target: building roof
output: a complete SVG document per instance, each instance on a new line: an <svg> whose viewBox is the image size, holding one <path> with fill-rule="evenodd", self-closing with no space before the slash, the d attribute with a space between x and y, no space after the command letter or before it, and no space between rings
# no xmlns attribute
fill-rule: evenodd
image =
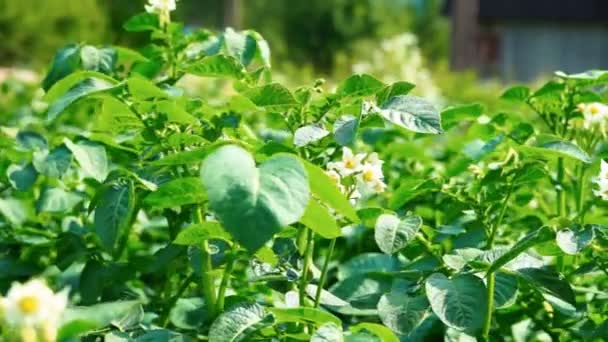
<svg viewBox="0 0 608 342"><path fill-rule="evenodd" d="M478 17L480 21L506 20L549 21L598 22L604 22L608 24L608 0L479 0L479 12ZM446 0L445 14L450 15L452 2L457 0ZM471 1L469 0L458 0L461 1Z"/></svg>

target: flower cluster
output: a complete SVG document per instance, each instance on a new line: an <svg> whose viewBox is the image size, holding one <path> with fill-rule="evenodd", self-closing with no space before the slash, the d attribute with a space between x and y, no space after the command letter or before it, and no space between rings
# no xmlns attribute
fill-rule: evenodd
<svg viewBox="0 0 608 342"><path fill-rule="evenodd" d="M42 280L34 279L23 284L17 283L13 283L5 298L0 298L0 317L2 322L11 336L18 340L28 342L42 341L47 342L55 342L57 338L57 332L61 317L67 305L67 291L62 291L58 293L54 293Z"/></svg>
<svg viewBox="0 0 608 342"><path fill-rule="evenodd" d="M593 190L594 194L604 200L608 200L608 163L603 160L602 159L600 172L594 181L600 188Z"/></svg>
<svg viewBox="0 0 608 342"><path fill-rule="evenodd" d="M154 13L158 14L161 26L167 25L170 21L170 12L176 10L176 4L177 0L148 0L148 4L145 6L145 10L149 13Z"/></svg>
<svg viewBox="0 0 608 342"><path fill-rule="evenodd" d="M582 103L577 106L578 110L583 114L583 124L586 129L590 129L595 127L599 127L602 132L605 132L606 124L607 119L608 121L608 106L604 104L597 102L591 103Z"/></svg>
<svg viewBox="0 0 608 342"><path fill-rule="evenodd" d="M368 155L364 153L360 153L354 154L352 150L347 147L343 147L341 160L337 162L332 162L328 163L328 169L327 173L336 183L343 192L348 192L342 183L342 178L347 177L354 177L357 186L348 191L349 199L356 199L360 197L362 193L382 193L386 188L382 167L383 161L379 158L377 153L372 153Z"/></svg>

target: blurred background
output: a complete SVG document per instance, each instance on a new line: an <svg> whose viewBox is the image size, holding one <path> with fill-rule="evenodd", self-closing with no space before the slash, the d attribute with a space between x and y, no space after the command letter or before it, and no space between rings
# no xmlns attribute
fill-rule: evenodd
<svg viewBox="0 0 608 342"><path fill-rule="evenodd" d="M420 94L444 102L494 101L504 83L537 81L557 70L572 72L608 67L608 0L309 0L305 1L269 0L180 0L173 19L185 22L191 28L203 26L218 29L225 27L251 28L259 32L269 41L273 55L273 66L276 74L303 84L319 76L332 80L341 78L353 72L368 72L386 81L405 80L415 83ZM146 37L124 32L121 24L131 16L142 11L145 0L0 0L0 67L20 68L43 72L57 49L69 42L125 44L134 47L141 46Z"/></svg>

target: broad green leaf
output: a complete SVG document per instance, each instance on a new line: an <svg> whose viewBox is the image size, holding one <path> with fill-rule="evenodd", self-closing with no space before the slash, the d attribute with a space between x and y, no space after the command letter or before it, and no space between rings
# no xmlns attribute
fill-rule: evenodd
<svg viewBox="0 0 608 342"><path fill-rule="evenodd" d="M313 124L298 128L294 134L294 145L297 147L302 147L320 140L329 134L329 132L323 128L323 126L319 124Z"/></svg>
<svg viewBox="0 0 608 342"><path fill-rule="evenodd" d="M43 150L48 148L48 143L45 137L38 133L33 131L24 130L20 130L17 134L16 139L16 144L19 149L36 151L37 150Z"/></svg>
<svg viewBox="0 0 608 342"><path fill-rule="evenodd" d="M72 153L64 144L52 150L49 154L46 150L35 152L33 158L33 164L37 171L48 177L57 178L61 178L67 171L72 161Z"/></svg>
<svg viewBox="0 0 608 342"><path fill-rule="evenodd" d="M70 212L73 208L75 206L83 200L82 196L72 192L68 192L60 188L46 188L38 200L36 207L37 207L37 212L66 213Z"/></svg>
<svg viewBox="0 0 608 342"><path fill-rule="evenodd" d="M378 217L375 227L375 240L381 251L387 254L393 254L405 247L408 243L414 239L422 224L422 219L418 216L407 216L402 219L394 215L388 214L383 214Z"/></svg>
<svg viewBox="0 0 608 342"><path fill-rule="evenodd" d="M48 91L54 84L68 75L78 67L80 46L76 44L69 44L57 51L50 69L42 82L42 86L45 91Z"/></svg>
<svg viewBox="0 0 608 342"><path fill-rule="evenodd" d="M543 159L547 159L549 157L566 157L575 159L588 164L592 162L592 160L590 156L578 146L568 141L552 141L541 144L538 146L528 146L524 145L516 146L519 150L526 154Z"/></svg>
<svg viewBox="0 0 608 342"><path fill-rule="evenodd" d="M396 82L388 86L384 87L381 91L377 93L376 98L376 102L381 106L390 99L395 96L403 95L407 95L415 86L414 84L407 82L399 81L401 82Z"/></svg>
<svg viewBox="0 0 608 342"><path fill-rule="evenodd" d="M514 304L516 300L518 293L518 281L517 277L511 274L504 272L499 271L495 275L494 303L496 308L502 308L510 306Z"/></svg>
<svg viewBox="0 0 608 342"><path fill-rule="evenodd" d="M339 145L344 146L353 144L356 138L357 130L359 124L359 120L355 117L350 115L345 115L338 118L335 122L333 127L333 131L336 141Z"/></svg>
<svg viewBox="0 0 608 342"><path fill-rule="evenodd" d="M365 74L358 74L349 77L337 86L336 94L340 97L359 97L375 95L375 94L386 86L384 83L369 75Z"/></svg>
<svg viewBox="0 0 608 342"><path fill-rule="evenodd" d="M172 324L178 328L188 330L195 330L201 327L207 319L209 319L203 299L199 297L195 297L191 298L179 298L173 307L170 312L170 320Z"/></svg>
<svg viewBox="0 0 608 342"><path fill-rule="evenodd" d="M229 242L231 241L230 235L225 231L219 223L207 221L199 224L191 225L180 231L173 243L180 245L186 245L201 246L204 241L211 239L220 239Z"/></svg>
<svg viewBox="0 0 608 342"><path fill-rule="evenodd" d="M160 159L151 162L150 165L153 166L172 166L181 165L192 164L200 162L205 159L210 152L218 146L216 145L208 145L203 147L199 148L193 150L180 152L168 155Z"/></svg>
<svg viewBox="0 0 608 342"><path fill-rule="evenodd" d="M168 98L168 94L157 86L151 81L140 76L133 76L126 80L127 87L129 91L136 99L144 101L153 99L158 98L163 99Z"/></svg>
<svg viewBox="0 0 608 342"><path fill-rule="evenodd" d="M441 118L439 113L434 106L425 100L419 97L411 95L400 95L389 99L381 108L380 114L383 118L392 123L415 132L422 133L438 134L443 132L441 125Z"/></svg>
<svg viewBox="0 0 608 342"><path fill-rule="evenodd" d="M207 157L203 163L201 170L201 178L208 195L210 208L214 211L222 224L241 245L253 252L261 247L284 227L296 222L303 216L309 200L309 183L306 170L296 157L285 154L275 155L257 167L253 158L247 151L235 145L227 145L221 147Z"/></svg>
<svg viewBox="0 0 608 342"><path fill-rule="evenodd" d="M311 342L343 342L344 340L343 332L340 323L337 324L332 322L327 322L317 329L310 339Z"/></svg>
<svg viewBox="0 0 608 342"><path fill-rule="evenodd" d="M480 279L472 275L466 274L455 276L449 280L445 275L439 273L435 273L427 278L425 285L426 294L433 311L440 319L445 324L449 327L472 334L474 334L482 328L488 305L488 301L484 284Z"/></svg>
<svg viewBox="0 0 608 342"><path fill-rule="evenodd" d="M275 307L266 309L274 316L276 322L290 322L313 323L319 326L325 323L333 323L337 325L341 325L341 322L339 318L326 311L320 309L308 307L290 308L273 308Z"/></svg>
<svg viewBox="0 0 608 342"><path fill-rule="evenodd" d="M330 214L326 208L321 205L314 199L310 199L303 215L300 220L300 222L324 238L329 239L333 239L342 236L341 229L337 224L335 218Z"/></svg>
<svg viewBox="0 0 608 342"><path fill-rule="evenodd" d="M381 342L399 342L399 338L388 328L383 325L375 323L360 323L349 327L349 330L355 332L355 333L365 331L371 332L375 335L380 338Z"/></svg>
<svg viewBox="0 0 608 342"><path fill-rule="evenodd" d="M157 190L144 198L144 204L155 209L161 209L179 207L185 205L202 203L206 200L206 196L199 178L197 177L187 177L183 178L177 178L170 181L159 186Z"/></svg>
<svg viewBox="0 0 608 342"><path fill-rule="evenodd" d="M233 57L224 55L214 55L205 57L199 61L186 67L183 71L197 76L206 77L229 77L237 80L242 79L245 75L245 71L243 65L238 60Z"/></svg>
<svg viewBox="0 0 608 342"><path fill-rule="evenodd" d="M95 126L95 130L101 132L107 132L113 135L117 135L129 133L135 130L139 130L143 128L144 124L140 118L134 113L128 105L114 97L110 96L102 96L102 109L99 115ZM88 137L92 140L95 135L92 135ZM111 145L106 142L105 141L106 145Z"/></svg>
<svg viewBox="0 0 608 342"><path fill-rule="evenodd" d="M126 21L123 25L124 29L129 32L136 32L153 31L159 29L160 27L158 15L149 13L141 13L132 17Z"/></svg>
<svg viewBox="0 0 608 342"><path fill-rule="evenodd" d="M86 45L81 48L80 53L81 61L83 69L96 71L104 73L110 73L113 71L116 64L118 55L116 51L112 48L103 48L99 49L90 45Z"/></svg>
<svg viewBox="0 0 608 342"><path fill-rule="evenodd" d="M6 173L8 179L10 183L13 188L19 191L26 191L30 189L33 185L37 179L38 173L32 164L30 163L24 165L20 165L12 164L7 168Z"/></svg>
<svg viewBox="0 0 608 342"><path fill-rule="evenodd" d="M67 148L71 151L74 157L86 175L95 179L99 182L103 182L106 178L109 172L109 164L104 146L87 140L83 140L73 143L69 138L64 138L63 142Z"/></svg>
<svg viewBox="0 0 608 342"><path fill-rule="evenodd" d="M96 78L87 78L74 86L49 106L47 114L47 120L52 121L53 120L75 102L88 96L94 94L114 89L119 86L108 81Z"/></svg>
<svg viewBox="0 0 608 342"><path fill-rule="evenodd" d="M524 102L527 100L530 95L530 89L526 86L513 86L505 91L501 96L501 98L507 100L520 102Z"/></svg>
<svg viewBox="0 0 608 342"><path fill-rule="evenodd" d="M261 107L269 111L274 111L279 112L286 111L298 105L297 101L288 89L282 85L277 83L274 83L250 89L246 91L243 95L251 100L256 106Z"/></svg>
<svg viewBox="0 0 608 342"><path fill-rule="evenodd" d="M576 303L576 298L573 290L568 281L561 275L546 267L521 267L516 270L517 275L527 282L535 286L540 291L545 294L549 294L570 304L575 305Z"/></svg>
<svg viewBox="0 0 608 342"><path fill-rule="evenodd" d="M484 110L484 106L480 104L471 104L469 105L451 106L445 109L441 113L441 118L444 129L448 130L449 129L465 121L473 120L478 118L482 114Z"/></svg>
<svg viewBox="0 0 608 342"><path fill-rule="evenodd" d="M109 184L105 186L101 195L96 204L94 218L94 228L104 248L109 252L113 253L117 242L126 233L132 217L135 213L134 212L135 201L133 185L130 181L125 184L117 183Z"/></svg>
<svg viewBox="0 0 608 342"><path fill-rule="evenodd" d="M107 302L90 306L79 306L67 308L62 317L62 327L59 332L59 337L70 338L74 338L104 327L109 325L113 322L119 321L136 310L141 310L141 303L138 301L120 301L118 302Z"/></svg>
<svg viewBox="0 0 608 342"><path fill-rule="evenodd" d="M249 65L255 56L257 45L255 39L250 35L246 34L246 32L237 32L232 29L233 28L227 27L222 36L224 45L229 55L235 57L245 66Z"/></svg>
<svg viewBox="0 0 608 342"><path fill-rule="evenodd" d="M89 79L98 79L113 84L118 84L119 82L111 77L102 73L94 71L77 71L67 76L59 81L50 88L43 98L44 101L50 104L60 99L67 92L79 84Z"/></svg>
<svg viewBox="0 0 608 342"><path fill-rule="evenodd" d="M156 106L158 111L167 115L167 121L171 123L185 124L190 125L195 125L199 124L199 120L190 114L181 106L177 102L166 100L156 102Z"/></svg>
<svg viewBox="0 0 608 342"><path fill-rule="evenodd" d="M343 263L338 266L338 279L342 280L357 275L378 272L391 272L396 271L399 267L399 261L395 258L389 255L377 253L363 253L365 254L360 254Z"/></svg>
<svg viewBox="0 0 608 342"><path fill-rule="evenodd" d="M266 67L270 68L271 64L271 53L269 45L267 41L257 32L252 30L247 31L247 35L254 39L256 43L256 47L255 58L259 59Z"/></svg>
<svg viewBox="0 0 608 342"><path fill-rule="evenodd" d="M247 341L249 336L256 331L272 322L272 316L269 316L264 308L256 303L247 303L237 305L225 312L216 319L211 326L209 332L209 341L233 342L240 341Z"/></svg>
<svg viewBox="0 0 608 342"><path fill-rule="evenodd" d="M419 196L428 192L440 190L440 186L435 180L429 179L425 180L417 179L406 179L402 181L400 186L394 192L392 196L389 201L389 207L394 210L397 210L407 204L411 200Z"/></svg>
<svg viewBox="0 0 608 342"><path fill-rule="evenodd" d="M350 306L340 306L336 308L327 306L332 310L337 309L336 312L343 313L347 315L377 315L377 304L382 295L390 291L393 285L393 276L389 276L372 274L359 274L339 281L330 288L331 293L347 302ZM357 310L353 312L349 312L353 309Z"/></svg>
<svg viewBox="0 0 608 342"><path fill-rule="evenodd" d="M27 220L29 215L28 210L24 204L20 200L13 198L0 198L0 214L9 222L14 225L19 226Z"/></svg>
<svg viewBox="0 0 608 342"><path fill-rule="evenodd" d="M520 240L505 253L493 262L488 271L490 273L494 272L502 267L510 261L514 259L523 252L535 245L546 242L554 238L554 232L547 226L542 226L542 227L531 232L525 236Z"/></svg>
<svg viewBox="0 0 608 342"><path fill-rule="evenodd" d="M424 296L411 297L401 292L393 291L382 296L378 304L378 314L383 324L390 328L393 332L403 335L407 335L417 327L425 316L429 309L429 303Z"/></svg>
<svg viewBox="0 0 608 342"><path fill-rule="evenodd" d="M321 290L320 303L321 306L331 311L341 315L354 316L373 316L377 315L377 309L361 309L353 307L350 303L336 296L330 292L325 290ZM306 288L306 292L310 298L315 299L318 286L310 283ZM365 293L365 289L363 289L362 293ZM345 281L350 282L350 279Z"/></svg>
<svg viewBox="0 0 608 342"><path fill-rule="evenodd" d="M359 218L356 211L346 197L338 188L336 183L327 175L323 169L305 160L300 159L307 171L311 193L315 195L320 201L326 204L340 214L344 216L354 223L359 222Z"/></svg>
<svg viewBox="0 0 608 342"><path fill-rule="evenodd" d="M561 229L556 235L556 240L557 244L565 254L576 255L594 240L594 230L592 225L585 225L583 226L575 226L571 228Z"/></svg>

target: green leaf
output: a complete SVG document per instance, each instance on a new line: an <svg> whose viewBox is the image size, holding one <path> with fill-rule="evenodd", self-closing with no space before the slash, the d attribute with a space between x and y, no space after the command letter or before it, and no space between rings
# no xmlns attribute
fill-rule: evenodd
<svg viewBox="0 0 608 342"><path fill-rule="evenodd" d="M217 148L217 145L206 145L206 146L188 151L185 151L172 154L158 160L153 161L149 164L154 167L163 166L172 166L192 164L200 162L206 158L213 149Z"/></svg>
<svg viewBox="0 0 608 342"><path fill-rule="evenodd" d="M339 324L329 322L324 324L318 329L315 332L310 339L311 342L343 342L344 338L342 329Z"/></svg>
<svg viewBox="0 0 608 342"><path fill-rule="evenodd" d="M125 234L133 216L135 203L133 183L128 181L121 183L114 183L106 185L100 198L97 200L94 217L94 228L96 233L99 237L103 247L109 252L113 253L115 249L116 243Z"/></svg>
<svg viewBox="0 0 608 342"><path fill-rule="evenodd" d="M443 127L447 130L459 124L464 121L474 120L481 116L484 110L484 106L480 104L468 104L470 105L451 106L445 109L441 112L441 116Z"/></svg>
<svg viewBox="0 0 608 342"><path fill-rule="evenodd" d="M67 171L72 161L72 153L64 144L52 150L49 154L46 150L42 151L35 151L33 158L33 164L37 171L48 177L55 178L61 178Z"/></svg>
<svg viewBox="0 0 608 342"><path fill-rule="evenodd" d="M83 69L96 71L104 73L110 73L113 71L116 64L118 55L116 51L112 48L103 48L99 49L90 45L86 45L81 48L80 53L81 61Z"/></svg>
<svg viewBox="0 0 608 342"><path fill-rule="evenodd" d="M472 334L474 334L482 328L488 303L485 286L480 279L472 275L466 274L458 275L449 280L445 275L439 273L435 273L427 278L425 285L426 294L433 311L440 319L445 324L449 327Z"/></svg>
<svg viewBox="0 0 608 342"><path fill-rule="evenodd" d="M524 153L542 159L546 159L549 157L565 157L575 159L588 164L592 162L592 158L578 146L568 141L551 141L538 145L540 146L529 146L521 145L516 148Z"/></svg>
<svg viewBox="0 0 608 342"><path fill-rule="evenodd" d="M203 203L206 199L205 193L199 178L195 177L187 177L183 178L177 178L170 181L159 186L157 190L145 197L144 202L145 205L155 209L175 208L185 205Z"/></svg>
<svg viewBox="0 0 608 342"><path fill-rule="evenodd" d="M235 57L245 66L249 65L255 56L257 45L255 39L250 35L245 32L237 32L232 29L233 28L227 27L222 36L224 45L229 55Z"/></svg>
<svg viewBox="0 0 608 342"><path fill-rule="evenodd" d="M387 101L393 97L401 95L407 95L415 86L414 84L407 82L400 81L394 83L389 86L384 87L381 91L377 93L376 98L376 102L381 106Z"/></svg>
<svg viewBox="0 0 608 342"><path fill-rule="evenodd" d="M233 307L218 317L213 323L210 328L208 337L210 341L218 341L227 342L246 341L251 334L272 322L272 316L268 315L263 307L256 303L244 303Z"/></svg>
<svg viewBox="0 0 608 342"><path fill-rule="evenodd" d="M375 240L381 251L387 254L394 254L403 248L414 239L422 224L422 219L418 216L407 216L402 219L394 215L388 214L383 214L378 217L375 227Z"/></svg>
<svg viewBox="0 0 608 342"><path fill-rule="evenodd" d="M65 145L71 152L85 174L95 179L99 182L103 182L106 178L109 172L109 164L104 146L87 140L81 140L74 144L69 138L64 138L63 142Z"/></svg>
<svg viewBox="0 0 608 342"><path fill-rule="evenodd" d="M274 307L266 309L273 314L276 322L290 322L313 323L319 327L325 323L333 323L340 326L341 322L339 318L326 311L319 309L309 307L289 308L279 308Z"/></svg>
<svg viewBox="0 0 608 342"><path fill-rule="evenodd" d="M160 28L158 15L153 14L149 13L141 13L132 17L125 22L123 26L124 29L129 32L135 32L154 31Z"/></svg>
<svg viewBox="0 0 608 342"><path fill-rule="evenodd" d="M0 214L5 217L7 221L14 225L19 226L25 222L28 218L28 210L20 200L12 198L0 198Z"/></svg>
<svg viewBox="0 0 608 342"><path fill-rule="evenodd" d="M520 267L522 268L517 268L516 273L520 278L533 285L540 291L545 294L549 294L566 302L573 305L576 305L576 297L569 283L564 277L552 270L546 267Z"/></svg>
<svg viewBox="0 0 608 342"><path fill-rule="evenodd" d="M119 301L115 302L109 302L98 304L91 306L79 306L67 308L62 317L62 327L59 332L58 336L60 341L65 339L77 337L109 325L113 322L119 321L136 310L141 310L141 303L138 301Z"/></svg>
<svg viewBox="0 0 608 342"><path fill-rule="evenodd" d="M16 137L16 144L19 149L28 150L35 150L33 151L47 149L48 145L46 138L45 138L37 132L24 130L19 130Z"/></svg>
<svg viewBox="0 0 608 342"><path fill-rule="evenodd" d="M209 319L203 299L199 297L195 297L191 298L179 298L173 307L170 312L170 320L172 324L178 328L188 330L195 330L201 327L207 319Z"/></svg>
<svg viewBox="0 0 608 342"><path fill-rule="evenodd" d="M38 173L32 164L30 163L24 165L19 165L13 164L8 167L6 171L6 174L11 185L15 189L19 191L26 191L30 189L36 181Z"/></svg>
<svg viewBox="0 0 608 342"><path fill-rule="evenodd" d="M187 112L184 108L174 101L165 100L161 101L157 101L156 106L158 111L167 115L167 122L174 123L190 125L195 125L199 124L199 120Z"/></svg>
<svg viewBox="0 0 608 342"><path fill-rule="evenodd" d="M47 188L41 195L37 203L37 212L66 213L70 212L73 208L75 206L83 200L83 197L77 194L70 192L68 192L60 188Z"/></svg>
<svg viewBox="0 0 608 342"><path fill-rule="evenodd" d="M356 211L346 197L341 192L333 180L327 175L323 169L305 160L300 159L307 171L311 193L315 195L320 201L326 204L337 212L355 223L359 222L359 218Z"/></svg>
<svg viewBox="0 0 608 342"><path fill-rule="evenodd" d="M284 227L298 221L304 213L309 200L309 184L306 171L297 158L286 154L275 155L256 168L254 158L246 151L234 144L221 147L207 157L203 163L201 170L201 178L208 195L210 208L214 211L222 224L241 245L253 252L261 247Z"/></svg>
<svg viewBox="0 0 608 342"><path fill-rule="evenodd" d="M393 291L382 296L378 304L378 314L383 323L393 331L398 334L407 335L417 327L423 319L429 309L429 303L424 296L410 297L405 293Z"/></svg>
<svg viewBox="0 0 608 342"><path fill-rule="evenodd" d="M252 88L246 91L243 95L253 102L256 106L261 107L269 111L281 112L286 111L298 105L297 101L288 89L282 85L277 83L272 83L264 86Z"/></svg>
<svg viewBox="0 0 608 342"><path fill-rule="evenodd" d="M392 272L398 270L399 266L399 261L395 258L389 255L377 253L364 253L356 256L338 266L338 274L337 276L340 280L352 277L358 275L379 272L379 273L386 272Z"/></svg>
<svg viewBox="0 0 608 342"><path fill-rule="evenodd" d="M342 146L350 145L354 143L356 137L359 121L356 117L349 115L345 115L338 118L335 122L333 128L333 132L337 143Z"/></svg>
<svg viewBox="0 0 608 342"><path fill-rule="evenodd" d="M48 103L53 103L59 99L67 92L72 88L86 80L91 78L95 79L99 79L114 84L118 84L119 82L109 76L99 72L93 71L76 71L57 82L48 92L44 95L43 100Z"/></svg>
<svg viewBox="0 0 608 342"><path fill-rule="evenodd" d="M186 245L201 246L204 241L211 239L220 239L229 242L231 241L230 235L225 231L219 223L206 221L199 224L191 225L179 232L179 233L173 243L180 245Z"/></svg>
<svg viewBox="0 0 608 342"><path fill-rule="evenodd" d="M349 327L349 330L356 333L358 332L367 331L372 333L380 338L381 342L399 342L399 338L389 329L381 324L373 323L360 323Z"/></svg>
<svg viewBox="0 0 608 342"><path fill-rule="evenodd" d="M54 84L68 75L78 67L79 57L78 53L80 49L80 46L76 44L70 44L58 50L54 57L53 62L49 71L42 82L42 86L45 91L48 91Z"/></svg>
<svg viewBox="0 0 608 342"><path fill-rule="evenodd" d="M341 230L333 216L328 211L325 207L321 205L314 199L310 199L303 215L299 221L325 239L333 239L342 236Z"/></svg>
<svg viewBox="0 0 608 342"><path fill-rule="evenodd" d="M361 97L374 95L386 86L384 83L369 75L365 74L357 74L351 76L338 85L336 92L337 95L342 98L347 97Z"/></svg>
<svg viewBox="0 0 608 342"><path fill-rule="evenodd" d="M517 277L511 274L499 271L495 275L494 303L496 308L504 308L512 305L515 303L518 293L518 281Z"/></svg>
<svg viewBox="0 0 608 342"><path fill-rule="evenodd" d="M245 76L245 70L242 64L238 60L233 57L224 55L214 55L205 57L199 61L186 67L183 71L197 76L206 77L227 77L239 80Z"/></svg>
<svg viewBox="0 0 608 342"><path fill-rule="evenodd" d="M415 132L422 133L438 134L443 132L441 125L441 118L439 113L432 104L419 97L411 95L400 95L389 99L381 108L380 114L383 118L392 123Z"/></svg>
<svg viewBox="0 0 608 342"><path fill-rule="evenodd" d="M419 196L428 192L440 190L441 186L434 181L436 180L429 179L425 180L417 179L406 179L402 181L400 186L395 190L393 195L389 201L389 208L396 210L404 206L410 201L418 196Z"/></svg>
<svg viewBox="0 0 608 342"><path fill-rule="evenodd" d="M513 101L521 102L525 102L528 98L530 95L530 89L526 86L513 86L505 91L501 96L500 98L503 99Z"/></svg>
<svg viewBox="0 0 608 342"><path fill-rule="evenodd" d="M330 133L319 124L313 124L298 128L294 134L294 145L297 147L302 147L313 143L320 140Z"/></svg>
<svg viewBox="0 0 608 342"><path fill-rule="evenodd" d="M117 85L102 79L92 78L87 78L74 86L49 106L47 114L47 120L52 121L53 120L75 102L93 94L99 93L115 89Z"/></svg>
<svg viewBox="0 0 608 342"><path fill-rule="evenodd" d="M144 101L154 99L156 98L165 99L169 97L167 93L158 87L151 81L140 76L133 76L126 80L127 87L129 91L136 99Z"/></svg>
<svg viewBox="0 0 608 342"><path fill-rule="evenodd" d="M505 253L494 261L488 270L489 274L499 269L525 251L535 245L552 240L555 236L553 231L547 226L542 226L542 227L529 233L520 240Z"/></svg>
<svg viewBox="0 0 608 342"><path fill-rule="evenodd" d="M557 244L565 254L576 255L593 241L594 237L594 232L593 225L589 225L579 226L578 225L573 227L560 230L556 235L556 240Z"/></svg>

